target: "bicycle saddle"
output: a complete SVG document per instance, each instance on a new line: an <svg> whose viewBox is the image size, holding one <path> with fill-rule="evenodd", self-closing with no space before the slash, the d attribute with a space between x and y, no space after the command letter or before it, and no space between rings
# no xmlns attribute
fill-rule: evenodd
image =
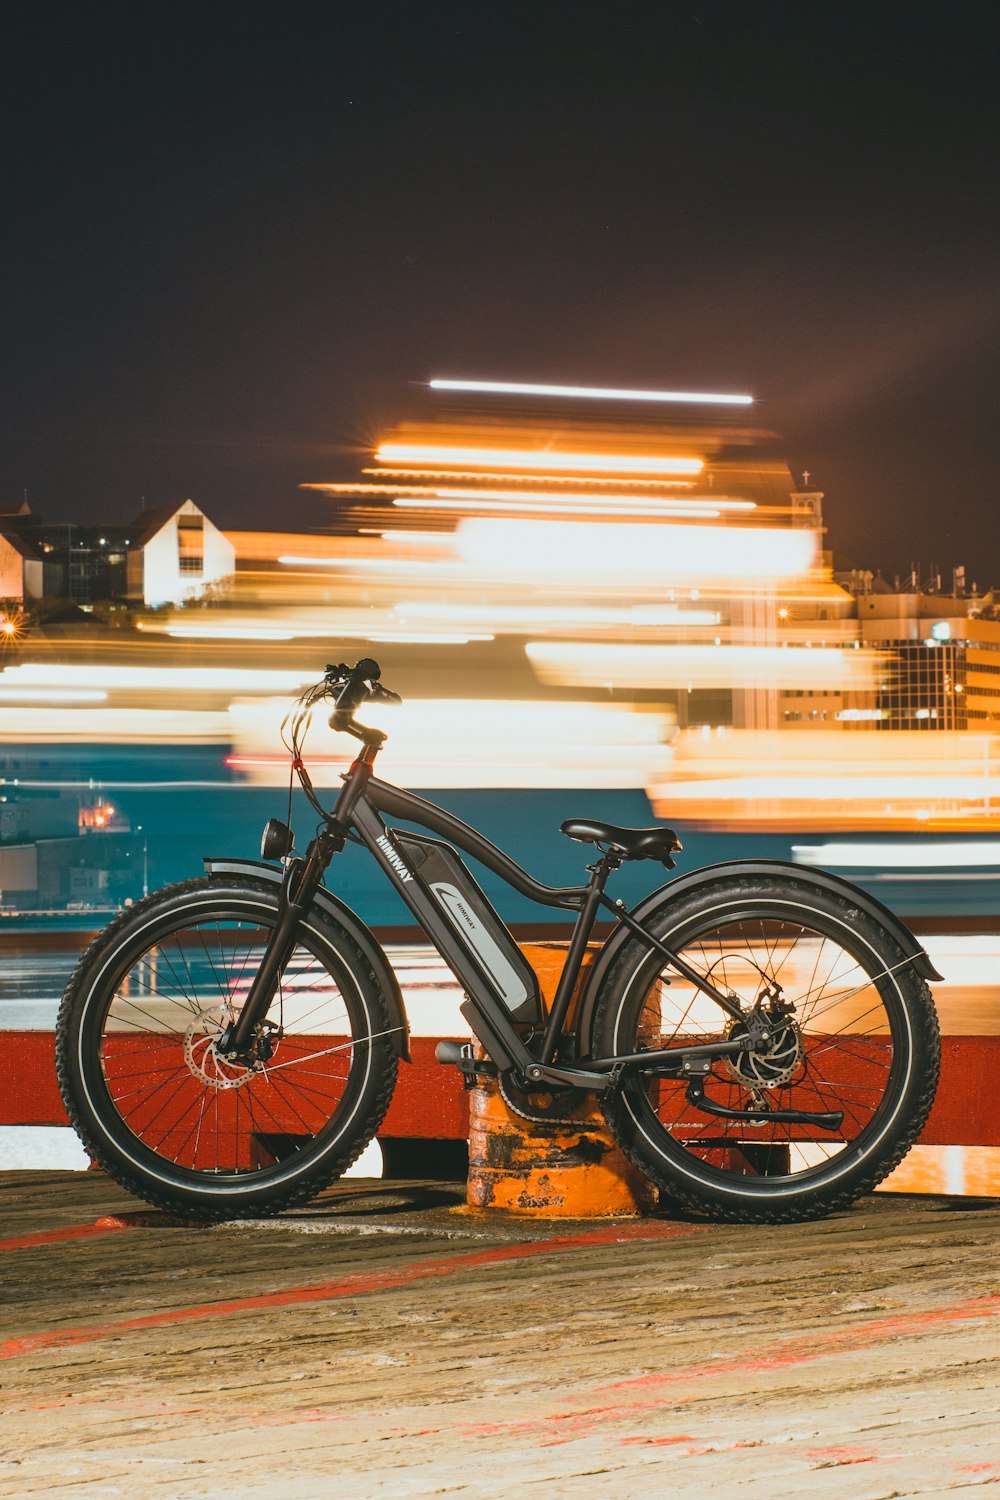
<svg viewBox="0 0 1000 1500"><path fill-rule="evenodd" d="M671 854L682 849L681 841L672 829L665 827L634 829L591 820L567 820L560 825L560 831L574 840L606 845L622 855L626 860L653 859L660 861L669 869L675 867Z"/></svg>

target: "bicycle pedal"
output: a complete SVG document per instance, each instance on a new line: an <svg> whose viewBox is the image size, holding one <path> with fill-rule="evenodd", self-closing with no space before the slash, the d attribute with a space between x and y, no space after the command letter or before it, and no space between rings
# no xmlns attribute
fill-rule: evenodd
<svg viewBox="0 0 1000 1500"><path fill-rule="evenodd" d="M438 1063L455 1066L462 1073L467 1087L473 1087L477 1076L496 1076L497 1070L496 1065L488 1059L475 1057L472 1044L443 1039L435 1047L435 1057Z"/></svg>

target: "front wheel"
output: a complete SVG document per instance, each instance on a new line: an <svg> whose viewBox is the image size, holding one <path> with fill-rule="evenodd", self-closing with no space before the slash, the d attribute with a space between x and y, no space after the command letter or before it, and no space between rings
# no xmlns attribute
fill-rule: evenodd
<svg viewBox="0 0 1000 1500"><path fill-rule="evenodd" d="M631 1071L604 1106L608 1124L627 1155L661 1188L668 1201L715 1218L740 1222L784 1222L812 1218L846 1206L879 1183L901 1160L925 1124L936 1088L940 1049L938 1021L928 987L890 934L849 900L786 877L754 876L725 879L664 909L647 924L654 935L748 1013L755 1006L785 1017L768 1050L740 1052L713 1061L710 1073L696 1083ZM605 982L595 1013L592 1052L603 1056L738 1038L744 1028L637 939L627 944ZM790 1110L813 1116L809 1122L768 1121L768 1112ZM706 1103L741 1112L742 1119L727 1118L704 1108ZM820 1128L815 1117L842 1118L836 1129Z"/></svg>
<svg viewBox="0 0 1000 1500"><path fill-rule="evenodd" d="M56 1058L59 1083L69 1118L95 1160L124 1186L155 1205L205 1220L277 1212L311 1197L345 1170L372 1139L387 1110L398 1070L388 1010L372 969L348 934L315 911L304 918L277 993L257 1034L253 1062L235 1062L215 1046L242 1006L280 912L274 886L250 879L209 877L167 887L136 904L110 925L84 953L70 981L57 1021Z"/></svg>

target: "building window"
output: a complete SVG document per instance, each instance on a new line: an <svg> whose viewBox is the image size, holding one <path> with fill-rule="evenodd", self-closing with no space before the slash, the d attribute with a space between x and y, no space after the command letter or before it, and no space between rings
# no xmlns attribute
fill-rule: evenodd
<svg viewBox="0 0 1000 1500"><path fill-rule="evenodd" d="M203 574L204 544L204 517L199 514L184 513L179 516L177 529L179 570L181 574Z"/></svg>

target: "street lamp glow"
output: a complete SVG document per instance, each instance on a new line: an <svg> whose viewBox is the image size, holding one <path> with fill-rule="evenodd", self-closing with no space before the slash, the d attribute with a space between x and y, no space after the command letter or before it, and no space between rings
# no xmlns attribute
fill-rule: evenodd
<svg viewBox="0 0 1000 1500"><path fill-rule="evenodd" d="M671 475L692 475L700 473L704 464L699 458L658 455L566 452L535 449L526 450L388 443L380 446L375 455L379 462L415 464L445 464L451 466L499 466L505 468L539 468L611 473L659 473Z"/></svg>
<svg viewBox="0 0 1000 1500"><path fill-rule="evenodd" d="M435 378L428 383L432 389L491 394L528 395L545 397L663 403L708 404L735 406L748 406L754 403L751 395L674 391L659 391L529 383L464 380Z"/></svg>

